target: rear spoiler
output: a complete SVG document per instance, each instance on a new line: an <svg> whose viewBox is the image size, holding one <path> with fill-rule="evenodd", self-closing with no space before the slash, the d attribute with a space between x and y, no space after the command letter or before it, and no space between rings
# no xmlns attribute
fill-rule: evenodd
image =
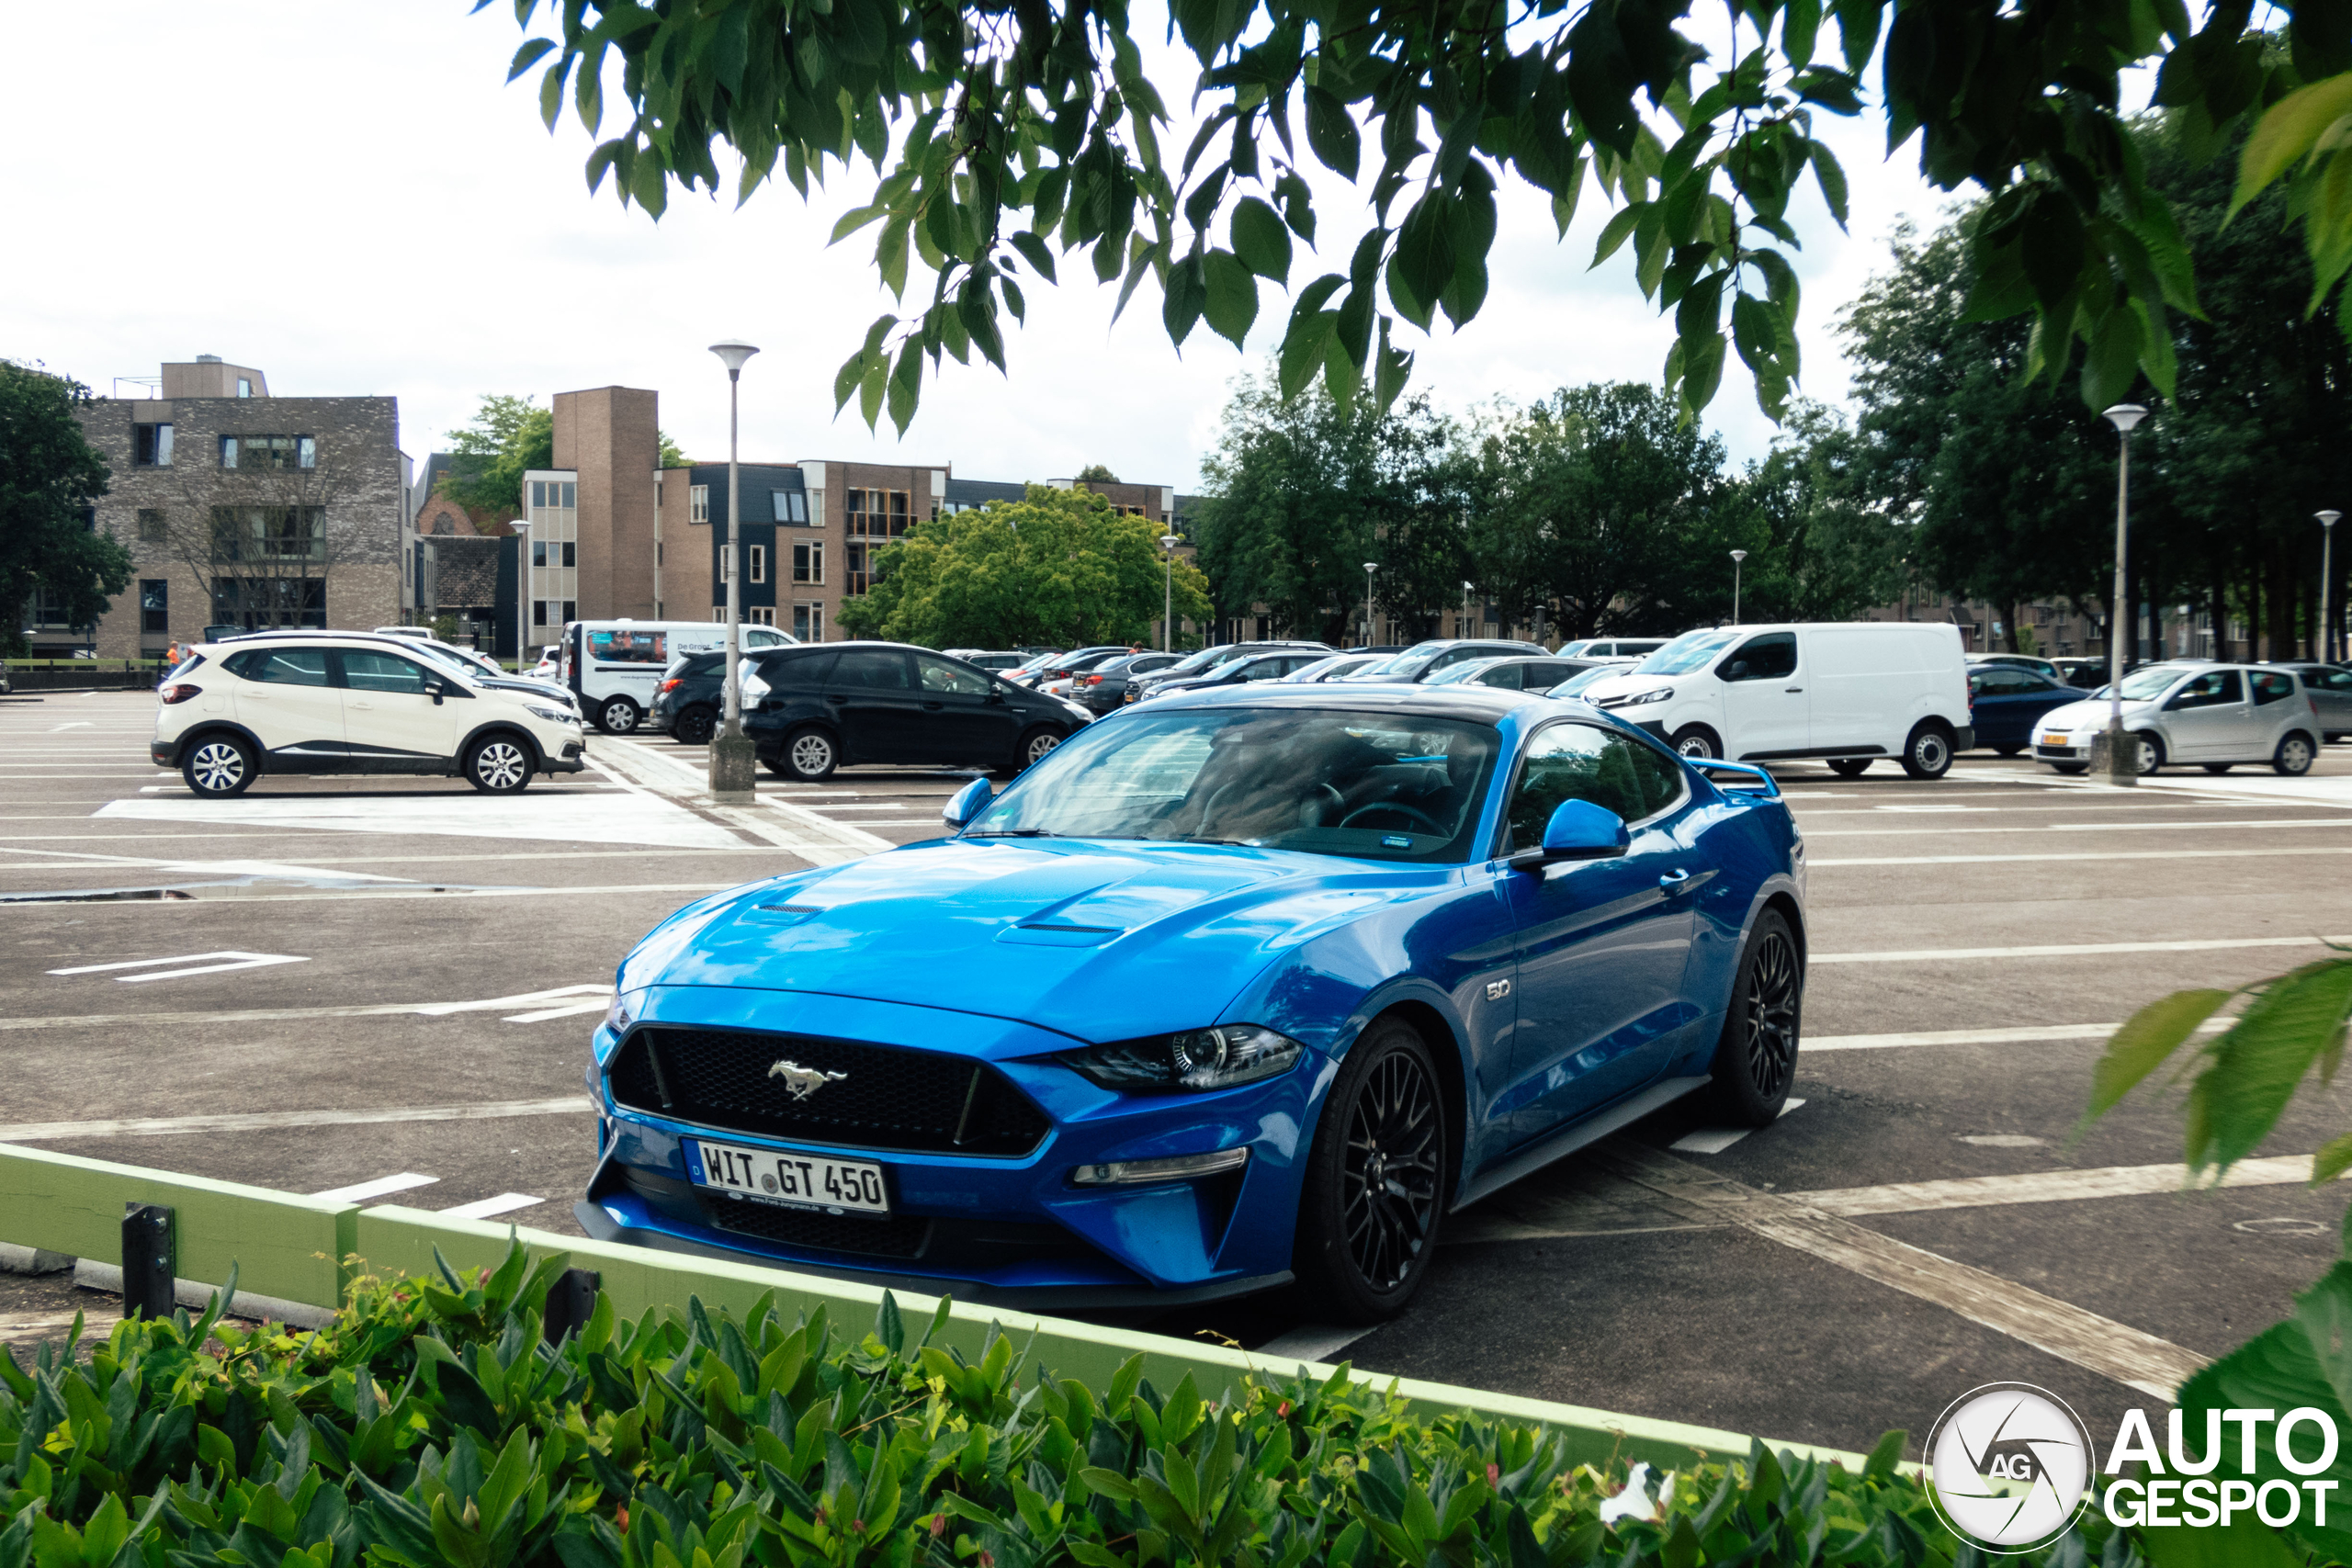
<svg viewBox="0 0 2352 1568"><path fill-rule="evenodd" d="M1710 779L1720 786L1736 789L1742 793L1759 793L1769 798L1779 798L1782 795L1776 782L1765 768L1756 765L1717 759L1685 758L1693 767L1711 774L1720 772L1726 772L1758 781L1762 786L1759 791L1745 784L1726 784L1723 781Z"/></svg>

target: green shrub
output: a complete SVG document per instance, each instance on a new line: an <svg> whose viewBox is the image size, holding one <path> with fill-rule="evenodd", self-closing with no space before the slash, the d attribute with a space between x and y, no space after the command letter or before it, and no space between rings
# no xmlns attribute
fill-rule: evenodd
<svg viewBox="0 0 2352 1568"><path fill-rule="evenodd" d="M1784 1450L1702 1464L1665 1482L1660 1505L1604 1523L1623 1471L1569 1464L1561 1435L1461 1413L1429 1420L1368 1382L1252 1376L1212 1397L1188 1376L1163 1393L1140 1379L1138 1359L1099 1391L1031 1369L1009 1337L994 1332L977 1364L931 1343L945 1314L913 1334L887 1295L870 1330L853 1344L821 1313L787 1324L765 1298L740 1322L695 1303L627 1323L600 1296L590 1324L555 1348L543 1343L540 1313L562 1257L529 1270L519 1247L493 1275L362 1283L351 1306L318 1333L237 1329L218 1315L119 1324L85 1363L44 1346L29 1371L0 1361L0 1568L144 1568L554 1565L558 1568L1026 1568L1193 1563L1276 1568L1365 1568L1391 1564L1555 1568L1581 1563L1946 1563L1979 1561L1938 1524L1920 1483L1896 1469L1904 1434L1891 1433L1860 1473ZM2141 1561L2134 1543L2092 1513L2074 1536L2026 1561L2119 1566Z"/></svg>

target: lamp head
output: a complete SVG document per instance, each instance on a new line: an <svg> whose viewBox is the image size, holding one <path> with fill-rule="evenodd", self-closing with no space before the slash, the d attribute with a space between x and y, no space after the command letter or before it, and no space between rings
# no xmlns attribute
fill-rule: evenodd
<svg viewBox="0 0 2352 1568"><path fill-rule="evenodd" d="M2128 435L2147 414L2147 409L2140 404L2120 403L2104 410L2104 416L2121 433Z"/></svg>
<svg viewBox="0 0 2352 1568"><path fill-rule="evenodd" d="M1747 558L1748 552L1744 549L1734 549L1729 552L1730 557L1736 563L1742 562Z"/></svg>
<svg viewBox="0 0 2352 1568"><path fill-rule="evenodd" d="M1170 532L1161 536L1159 540L1164 549L1172 551L1181 541L1180 536Z"/></svg>
<svg viewBox="0 0 2352 1568"><path fill-rule="evenodd" d="M710 346L710 351L721 358L731 378L736 378L748 359L760 351L757 347L739 339L728 339Z"/></svg>
<svg viewBox="0 0 2352 1568"><path fill-rule="evenodd" d="M1369 574L1375 572L1377 564L1378 563L1368 561L1363 563L1363 570Z"/></svg>
<svg viewBox="0 0 2352 1568"><path fill-rule="evenodd" d="M2330 509L2321 511L2315 513L2324 528L2331 528L2342 514L2339 511Z"/></svg>

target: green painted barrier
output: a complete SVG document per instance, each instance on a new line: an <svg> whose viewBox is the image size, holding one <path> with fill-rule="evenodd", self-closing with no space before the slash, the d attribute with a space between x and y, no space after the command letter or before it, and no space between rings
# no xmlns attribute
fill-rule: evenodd
<svg viewBox="0 0 2352 1568"><path fill-rule="evenodd" d="M775 1269L674 1254L388 1205L356 1210L295 1196L11 1145L0 1145L0 1240L110 1262L119 1256L119 1226L126 1201L167 1203L177 1211L180 1275L218 1281L236 1260L241 1290L332 1307L356 1269L383 1276L435 1273L436 1253L457 1269L492 1266L504 1258L512 1236L536 1256L568 1253L574 1267L594 1270L618 1313L633 1318L651 1308L682 1307L689 1295L740 1314L770 1292L786 1314L822 1307L840 1328L862 1335L882 1300L881 1288ZM1146 1374L1158 1387L1170 1388L1189 1371L1204 1393L1229 1387L1250 1371L1287 1377L1297 1364L1267 1361L1243 1350L957 1302L937 1341L976 1358L993 1325L1027 1348L1034 1364L1099 1388L1132 1356L1144 1355ZM1464 1410L1567 1433L1576 1461L1639 1460L1675 1469L1701 1455L1744 1455L1750 1439L1715 1429L1414 1380L1376 1380L1430 1413ZM938 1299L899 1294L899 1306L909 1321L926 1321ZM1771 1443L1859 1468L1861 1457L1812 1445Z"/></svg>

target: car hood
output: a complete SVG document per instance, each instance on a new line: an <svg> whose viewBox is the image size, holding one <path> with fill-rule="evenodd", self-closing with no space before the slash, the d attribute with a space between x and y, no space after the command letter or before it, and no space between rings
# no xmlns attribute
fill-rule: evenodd
<svg viewBox="0 0 2352 1568"><path fill-rule="evenodd" d="M2108 699L2086 699L2072 702L2047 711L2035 721L2037 728L2075 730L2083 728L2100 729L2106 727L2112 709ZM2150 721L2155 716L2156 709L2154 703L2127 701L2122 707L2123 721L2127 727Z"/></svg>
<svg viewBox="0 0 2352 1568"><path fill-rule="evenodd" d="M526 679L477 677L475 684L496 691L534 695L570 707L572 703L571 694L560 684Z"/></svg>
<svg viewBox="0 0 2352 1568"><path fill-rule="evenodd" d="M1664 675L1627 673L1604 677L1596 681L1577 694L1596 705L1672 685L1677 678Z"/></svg>
<svg viewBox="0 0 2352 1568"><path fill-rule="evenodd" d="M1215 1022L1237 994L1283 952L1387 905L1431 894L1458 879L1458 869L1380 866L1324 856L1225 846L1140 845L1108 840L954 840L899 851L729 891L683 911L645 941L623 964L619 987L716 987L829 994L1004 1017L1092 1042L1131 1038Z"/></svg>

